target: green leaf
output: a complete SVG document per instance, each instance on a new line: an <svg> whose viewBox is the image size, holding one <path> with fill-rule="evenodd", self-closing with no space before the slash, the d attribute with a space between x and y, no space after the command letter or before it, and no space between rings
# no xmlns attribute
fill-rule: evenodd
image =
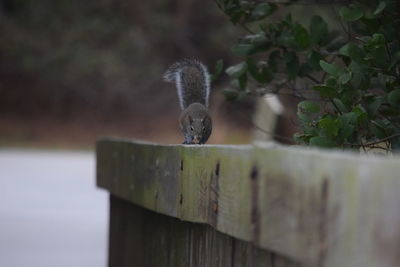
<svg viewBox="0 0 400 267"><path fill-rule="evenodd" d="M235 44L231 49L232 53L238 56L246 56L252 53L254 49L254 46L251 44Z"/></svg>
<svg viewBox="0 0 400 267"><path fill-rule="evenodd" d="M373 15L379 15L386 7L386 3L385 1L381 1L373 13Z"/></svg>
<svg viewBox="0 0 400 267"><path fill-rule="evenodd" d="M385 42L385 37L383 34L379 33L374 33L371 39L365 43L366 48L370 50L376 49L381 47L384 46Z"/></svg>
<svg viewBox="0 0 400 267"><path fill-rule="evenodd" d="M307 31L304 27L299 24L295 24L293 28L294 38L296 45L299 49L303 49L307 48L310 44L310 39L309 35Z"/></svg>
<svg viewBox="0 0 400 267"><path fill-rule="evenodd" d="M212 75L211 80L214 81L220 76L223 70L223 61L224 60L220 59L216 62L214 73Z"/></svg>
<svg viewBox="0 0 400 267"><path fill-rule="evenodd" d="M294 46L295 38L293 33L288 31L281 31L278 37L277 36L277 41L278 45L284 46L287 47L292 47Z"/></svg>
<svg viewBox="0 0 400 267"><path fill-rule="evenodd" d="M358 123L362 123L366 121L368 117L368 115L366 111L361 105L358 105L352 109L352 113L353 112L355 113L357 117L357 121Z"/></svg>
<svg viewBox="0 0 400 267"><path fill-rule="evenodd" d="M246 90L247 82L247 76L245 72L244 74L239 77L238 80L239 85L240 89L244 90L245 88Z"/></svg>
<svg viewBox="0 0 400 267"><path fill-rule="evenodd" d="M351 80L352 76L350 72L346 72L340 75L338 80L340 84L341 83L343 85L347 83Z"/></svg>
<svg viewBox="0 0 400 267"><path fill-rule="evenodd" d="M363 62L363 59L365 55L365 53L361 48L356 45L352 43L349 43L340 48L339 53L350 58L355 61L359 62Z"/></svg>
<svg viewBox="0 0 400 267"><path fill-rule="evenodd" d="M337 93L336 89L333 88L328 86L322 85L317 85L313 86L313 89L319 92L322 97L327 97L331 98L336 96L337 94Z"/></svg>
<svg viewBox="0 0 400 267"><path fill-rule="evenodd" d="M369 123L369 128L372 133L377 137L380 139L385 138L386 136L385 129L375 121L371 121L370 125Z"/></svg>
<svg viewBox="0 0 400 267"><path fill-rule="evenodd" d="M323 58L321 54L315 51L310 51L307 58L308 60L307 62L313 70L321 70L320 64L319 63Z"/></svg>
<svg viewBox="0 0 400 267"><path fill-rule="evenodd" d="M371 76L368 69L368 66L364 64L358 63L354 61L352 61L348 68L349 68L352 73L352 77L353 76L351 81L352 85L356 88L363 89L367 89L369 85L370 81L370 76Z"/></svg>
<svg viewBox="0 0 400 267"><path fill-rule="evenodd" d="M398 108L391 105L382 105L379 110L379 114L385 116L385 117L398 116L399 112L398 113Z"/></svg>
<svg viewBox="0 0 400 267"><path fill-rule="evenodd" d="M226 73L233 78L237 78L241 76L245 73L247 72L248 67L246 62L243 62L236 65L232 66L227 69L226 68Z"/></svg>
<svg viewBox="0 0 400 267"><path fill-rule="evenodd" d="M377 78L376 76L375 82L376 82L378 87L382 88L382 89L390 91L390 90L395 89L391 86L396 82L397 78L395 76L389 75L382 73L378 73Z"/></svg>
<svg viewBox="0 0 400 267"><path fill-rule="evenodd" d="M314 102L306 100L305 101L301 101L298 105L298 111L302 113L318 113L320 110L320 106Z"/></svg>
<svg viewBox="0 0 400 267"><path fill-rule="evenodd" d="M345 113L347 112L347 109L344 103L338 98L335 98L331 101L333 101L335 108L337 108L340 112Z"/></svg>
<svg viewBox="0 0 400 267"><path fill-rule="evenodd" d="M355 124L357 121L357 114L353 112L347 112L349 113L345 113L340 116L341 122L342 120L342 125L353 124Z"/></svg>
<svg viewBox="0 0 400 267"><path fill-rule="evenodd" d="M362 41L364 43L368 42L371 38L370 36L356 36L355 39Z"/></svg>
<svg viewBox="0 0 400 267"><path fill-rule="evenodd" d="M316 15L312 17L310 23L310 40L312 44L317 44L327 35L328 31L328 27L327 23L323 20L321 16L318 16Z"/></svg>
<svg viewBox="0 0 400 267"><path fill-rule="evenodd" d="M268 3L261 3L257 5L252 12L250 18L251 21L260 20L270 15L277 9L277 5Z"/></svg>
<svg viewBox="0 0 400 267"><path fill-rule="evenodd" d="M354 133L355 127L354 125L343 125L339 132L339 137L340 135L341 139L345 140L349 137Z"/></svg>
<svg viewBox="0 0 400 267"><path fill-rule="evenodd" d="M372 36L372 37L371 41L375 44L384 44L386 39L384 35L380 33L374 33Z"/></svg>
<svg viewBox="0 0 400 267"><path fill-rule="evenodd" d="M355 129L355 126L353 125L356 121L356 115L354 112L350 112L344 114L339 117L341 124L341 128L339 132L339 136L344 140L345 140L353 134Z"/></svg>
<svg viewBox="0 0 400 267"><path fill-rule="evenodd" d="M313 120L308 116L309 115L301 112L297 112L297 115L299 120L303 125L307 124ZM303 129L304 131L306 130L304 129Z"/></svg>
<svg viewBox="0 0 400 267"><path fill-rule="evenodd" d="M326 62L322 60L320 60L320 65L323 70L329 74L331 74L333 76L337 76L342 73L342 68L337 65L333 63L331 64Z"/></svg>
<svg viewBox="0 0 400 267"><path fill-rule="evenodd" d="M390 63L389 70L391 70L400 60L400 51L397 52L397 54L396 52L392 58L391 65Z"/></svg>
<svg viewBox="0 0 400 267"><path fill-rule="evenodd" d="M284 59L286 63L286 69L288 76L288 78L292 80L292 79L296 78L297 75L300 69L300 67L299 60L295 52L288 52L284 54Z"/></svg>
<svg viewBox="0 0 400 267"><path fill-rule="evenodd" d="M330 77L325 80L325 84L329 87L336 87L337 83L337 82L336 78L332 77Z"/></svg>
<svg viewBox="0 0 400 267"><path fill-rule="evenodd" d="M371 116L375 116L379 108L383 102L383 97L381 96L375 96L375 94L372 98L367 100L366 103L366 109L369 115L370 114Z"/></svg>
<svg viewBox="0 0 400 267"><path fill-rule="evenodd" d="M397 89L392 91L387 95L388 101L391 105L395 107L399 107L400 109L400 89Z"/></svg>
<svg viewBox="0 0 400 267"><path fill-rule="evenodd" d="M284 21L287 25L293 24L292 23L292 17L291 13L288 13L285 18Z"/></svg>
<svg viewBox="0 0 400 267"><path fill-rule="evenodd" d="M349 7L344 7L340 8L339 13L342 18L346 21L350 22L355 21L361 18L364 14L363 10L359 7L353 6Z"/></svg>
<svg viewBox="0 0 400 267"><path fill-rule="evenodd" d="M310 144L311 146L326 147L335 147L337 144L331 139L327 137L317 136L318 137L314 137L310 138Z"/></svg>
<svg viewBox="0 0 400 267"><path fill-rule="evenodd" d="M336 119L329 117L325 117L318 122L318 126L322 129L323 129L326 134L331 137L336 137L338 134L341 124L339 119L337 117Z"/></svg>

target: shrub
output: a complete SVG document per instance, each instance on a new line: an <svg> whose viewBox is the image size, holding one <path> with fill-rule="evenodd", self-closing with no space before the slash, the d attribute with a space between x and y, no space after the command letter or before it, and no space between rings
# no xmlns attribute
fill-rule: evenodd
<svg viewBox="0 0 400 267"><path fill-rule="evenodd" d="M225 71L230 77L235 86L225 92L230 99L242 97L249 94L258 95L270 92L278 94L289 93L302 99L298 106L298 117L302 132L295 135L295 139L300 143L317 146L351 148L372 147L381 142L389 142L390 147L394 149L400 146L400 79L399 17L396 13L396 1L362 1L337 8L330 6L336 14L341 31L334 30L336 25L328 25L327 20L317 14L309 19L308 24L295 21L290 11L285 17L281 14L289 9L288 5L257 1L217 0L217 5L230 19L233 24L246 30L246 35L241 37L237 43L232 46L231 52L243 60L233 66L229 66ZM222 62L218 61L215 76L220 74L223 69Z"/></svg>

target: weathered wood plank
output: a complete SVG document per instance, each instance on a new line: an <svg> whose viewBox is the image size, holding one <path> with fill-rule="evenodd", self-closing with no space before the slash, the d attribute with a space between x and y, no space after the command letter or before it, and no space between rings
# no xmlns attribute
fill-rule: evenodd
<svg viewBox="0 0 400 267"><path fill-rule="evenodd" d="M247 242L235 239L233 243L233 267L248 267L255 266L272 267L276 267L274 263L274 258L280 257L272 253L265 250L259 249L252 245ZM298 266L293 263L291 263L290 267Z"/></svg>
<svg viewBox="0 0 400 267"><path fill-rule="evenodd" d="M111 196L110 201L111 207L110 220L109 267L129 267L133 266L152 267L269 267L296 267L299 266L274 254L261 250L246 242L240 241L217 231L210 226L202 224L184 222L175 218L155 213L128 202L117 197ZM284 261L286 265L279 264Z"/></svg>
<svg viewBox="0 0 400 267"><path fill-rule="evenodd" d="M143 226L144 222L143 213L141 212L141 208L135 206L129 207L130 206L128 202L125 203L111 196L110 199L109 245L108 250L108 267L117 267L130 266L130 263L135 262L139 266L144 266L144 260L141 240L144 240Z"/></svg>
<svg viewBox="0 0 400 267"><path fill-rule="evenodd" d="M400 266L400 258L397 253L400 249L400 160L396 158L358 156L354 154L262 145L246 146L164 146L124 141L102 140L97 144L97 164L98 185L119 197L156 212L187 221L207 224L232 237L251 242L259 247L288 257L304 265L329 267L346 266L380 266L385 267Z"/></svg>

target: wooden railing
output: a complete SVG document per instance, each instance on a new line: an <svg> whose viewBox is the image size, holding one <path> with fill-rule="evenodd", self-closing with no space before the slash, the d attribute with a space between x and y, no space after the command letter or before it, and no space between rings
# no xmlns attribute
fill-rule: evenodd
<svg viewBox="0 0 400 267"><path fill-rule="evenodd" d="M140 266L172 266L270 266L373 267L400 266L400 159L395 157L390 158L363 156L347 153L271 145L220 146L212 145L199 146L161 145L110 139L99 141L97 145L97 182L99 186L109 191L111 202L109 244L109 267Z"/></svg>

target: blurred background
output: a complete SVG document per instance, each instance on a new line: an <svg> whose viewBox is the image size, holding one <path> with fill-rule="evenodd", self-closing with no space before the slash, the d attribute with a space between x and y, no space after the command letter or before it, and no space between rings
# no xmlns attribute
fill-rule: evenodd
<svg viewBox="0 0 400 267"><path fill-rule="evenodd" d="M209 66L211 71L216 61L221 58L230 63L229 50L238 32L213 1L179 0L141 2L124 0L78 1L65 0L0 0L0 30L2 37L0 44L0 141L2 145L13 145L76 148L93 148L96 138L103 136L119 136L166 143L181 143L177 120L180 111L174 86L162 82L162 74L171 63L186 57L197 57ZM248 143L249 119L253 106L251 100L233 104L226 102L221 93L221 84L215 84L211 101L212 111L216 121L211 143Z"/></svg>
<svg viewBox="0 0 400 267"><path fill-rule="evenodd" d="M0 0L0 251L0 266L14 267L27 266L106 266L108 200L105 193L96 189L94 148L96 139L105 136L118 136L162 143L181 143L182 139L178 126L179 107L175 87L162 81L162 74L170 64L186 57L197 57L213 70L216 60L223 59L228 65L234 62L229 49L240 34L213 1L189 0L156 0L152 1L116 0L83 1L73 0ZM223 78L213 85L211 108L214 123L213 134L208 143L251 143L253 126L252 121L256 100L251 98L235 103L227 102L221 92L227 85ZM295 117L296 100L281 98L286 110L278 124L282 135L291 137L296 128Z"/></svg>

